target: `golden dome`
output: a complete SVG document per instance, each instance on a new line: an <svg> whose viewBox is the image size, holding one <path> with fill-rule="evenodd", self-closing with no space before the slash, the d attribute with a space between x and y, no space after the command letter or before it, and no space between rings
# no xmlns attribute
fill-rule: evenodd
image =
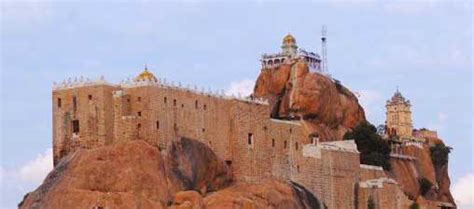
<svg viewBox="0 0 474 209"><path fill-rule="evenodd" d="M289 32L283 39L283 44L296 44L296 40L295 39Z"/></svg>
<svg viewBox="0 0 474 209"><path fill-rule="evenodd" d="M157 80L157 79L152 73L148 71L148 70L146 66L145 67L144 71L139 74L135 79L136 81L147 80L156 82Z"/></svg>

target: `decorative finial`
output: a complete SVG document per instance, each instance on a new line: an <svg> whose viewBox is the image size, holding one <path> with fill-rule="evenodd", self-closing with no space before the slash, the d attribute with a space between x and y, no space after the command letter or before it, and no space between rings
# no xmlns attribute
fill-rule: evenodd
<svg viewBox="0 0 474 209"><path fill-rule="evenodd" d="M146 62L144 65L144 70L147 71L148 71Z"/></svg>
<svg viewBox="0 0 474 209"><path fill-rule="evenodd" d="M397 84L396 88L396 92L399 92L399 86Z"/></svg>

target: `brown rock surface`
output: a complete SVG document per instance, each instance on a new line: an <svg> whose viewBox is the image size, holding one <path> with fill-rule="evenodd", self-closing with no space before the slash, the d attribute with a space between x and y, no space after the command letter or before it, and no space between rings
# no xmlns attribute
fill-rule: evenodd
<svg viewBox="0 0 474 209"><path fill-rule="evenodd" d="M290 64L285 64L273 69L263 69L258 78L254 90L253 96L268 99L273 108L272 117L277 118L296 119L300 118L304 120L308 133L317 132L323 141L340 140L347 130L354 127L360 122L365 121L365 115L363 109L359 104L355 95L339 83L327 77L317 73L310 73L307 65L302 61L294 61Z"/></svg>
<svg viewBox="0 0 474 209"><path fill-rule="evenodd" d="M389 172L389 176L395 179L400 185L405 193L414 200L415 199L432 200L444 202L455 203L449 189L450 185L450 181L447 170L447 164L440 168L435 168L432 162L430 154L430 146L425 144L423 149L414 146L406 147L402 151L404 155L412 156L417 158L417 161L391 158L390 162L392 167L391 171ZM418 182L418 178L425 178L433 183L434 187L423 197L420 196L420 185ZM442 140L438 139L439 143ZM437 184L438 189L435 188Z"/></svg>
<svg viewBox="0 0 474 209"><path fill-rule="evenodd" d="M301 187L299 185L282 182L275 180L269 179L258 183L253 184L245 183L241 183L209 195L204 198L206 209L232 209L236 208L251 209L263 208L284 209L296 209L305 208L320 209L322 205L312 194Z"/></svg>
<svg viewBox="0 0 474 209"><path fill-rule="evenodd" d="M205 145L197 141L184 138L169 145L166 152L161 153L159 149L139 140L120 143L89 150L80 150L71 155L64 157L44 181L42 185L34 191L26 195L18 208L149 208L192 209L213 208L217 209L234 208L285 208L292 209L318 208L321 204L312 194L302 187L294 183L288 183L269 179L255 184L243 183L237 183L231 186L231 172L225 163L221 160Z"/></svg>
<svg viewBox="0 0 474 209"><path fill-rule="evenodd" d="M231 182L231 174L224 162L219 160L215 154L204 145L196 141L188 139L182 139L170 145L169 151L162 156L157 148L153 147L142 141L131 141L89 150L81 150L63 159L47 177L41 186L33 192L29 193L20 204L20 208L92 208L96 206L111 208L165 208L173 199L174 194L179 191L186 190L220 189Z"/></svg>

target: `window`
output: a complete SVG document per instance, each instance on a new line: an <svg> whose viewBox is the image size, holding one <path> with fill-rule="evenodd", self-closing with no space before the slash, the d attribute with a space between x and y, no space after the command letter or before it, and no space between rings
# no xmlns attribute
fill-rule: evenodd
<svg viewBox="0 0 474 209"><path fill-rule="evenodd" d="M252 145L253 143L253 134L252 133L248 133L248 145Z"/></svg>
<svg viewBox="0 0 474 209"><path fill-rule="evenodd" d="M268 129L267 126L264 126L263 129L265 131Z"/></svg>
<svg viewBox="0 0 474 209"><path fill-rule="evenodd" d="M176 106L177 104L177 102L175 98L173 101L173 105Z"/></svg>
<svg viewBox="0 0 474 209"><path fill-rule="evenodd" d="M198 101L196 99L195 104L195 109L198 109Z"/></svg>
<svg viewBox="0 0 474 209"><path fill-rule="evenodd" d="M301 166L297 165L297 172L300 172L300 167Z"/></svg>
<svg viewBox="0 0 474 209"><path fill-rule="evenodd" d="M174 129L175 131L178 130L177 124L175 122L174 124Z"/></svg>
<svg viewBox="0 0 474 209"><path fill-rule="evenodd" d="M60 109L62 105L62 103L61 98L58 98L57 101L57 105Z"/></svg>
<svg viewBox="0 0 474 209"><path fill-rule="evenodd" d="M289 132L292 133L292 128L291 129L290 127Z"/></svg>
<svg viewBox="0 0 474 209"><path fill-rule="evenodd" d="M138 113L137 111L137 114L140 118L142 115L141 111L140 110Z"/></svg>
<svg viewBox="0 0 474 209"><path fill-rule="evenodd" d="M167 101L167 97L164 97L164 102L166 105Z"/></svg>
<svg viewBox="0 0 474 209"><path fill-rule="evenodd" d="M272 147L275 147L275 139L272 139Z"/></svg>
<svg viewBox="0 0 474 209"><path fill-rule="evenodd" d="M77 109L77 100L76 96L73 96L73 110L76 111Z"/></svg>
<svg viewBox="0 0 474 209"><path fill-rule="evenodd" d="M130 99L128 97L127 102L130 103Z"/></svg>
<svg viewBox="0 0 474 209"><path fill-rule="evenodd" d="M295 150L298 150L299 146L298 142L296 142L295 145Z"/></svg>
<svg viewBox="0 0 474 209"><path fill-rule="evenodd" d="M142 128L141 127L141 123L138 123L137 126L138 129Z"/></svg>
<svg viewBox="0 0 474 209"><path fill-rule="evenodd" d="M207 110L207 106L208 105L204 104L203 109L206 110Z"/></svg>
<svg viewBox="0 0 474 209"><path fill-rule="evenodd" d="M88 95L88 100L92 100L93 96L92 95Z"/></svg>
<svg viewBox="0 0 474 209"><path fill-rule="evenodd" d="M284 149L288 148L287 147L287 141L284 141Z"/></svg>
<svg viewBox="0 0 474 209"><path fill-rule="evenodd" d="M156 129L158 130L160 128L160 124L159 121L156 121Z"/></svg>
<svg viewBox="0 0 474 209"><path fill-rule="evenodd" d="M205 128L202 128L202 132L205 132Z"/></svg>
<svg viewBox="0 0 474 209"><path fill-rule="evenodd" d="M184 104L181 104L181 107L184 108Z"/></svg>
<svg viewBox="0 0 474 209"><path fill-rule="evenodd" d="M78 134L80 130L79 127L79 120L73 120L72 123L72 129L73 133Z"/></svg>
<svg viewBox="0 0 474 209"><path fill-rule="evenodd" d="M140 102L141 102L141 97L137 97L137 101Z"/></svg>

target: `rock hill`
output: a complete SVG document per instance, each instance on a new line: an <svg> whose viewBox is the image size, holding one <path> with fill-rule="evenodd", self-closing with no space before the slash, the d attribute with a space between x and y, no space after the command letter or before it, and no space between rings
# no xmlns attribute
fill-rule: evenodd
<svg viewBox="0 0 474 209"><path fill-rule="evenodd" d="M157 148L149 145L143 141L135 140L89 150L80 150L64 158L47 177L39 188L25 196L24 200L19 204L19 208L159 208L190 208L194 209L205 208L286 208L290 209L319 208L319 202L312 194L295 184L287 183L269 179L256 184L236 183L232 181L232 171L206 145L194 140L184 138L169 145L166 152L161 151Z"/></svg>
<svg viewBox="0 0 474 209"><path fill-rule="evenodd" d="M272 117L276 118L293 119L303 119L308 132L318 134L322 141L341 140L345 132L354 127L359 123L366 120L363 108L359 105L357 97L353 93L343 86L337 81L317 73L310 73L308 66L303 60L293 60L289 63L283 64L274 69L263 69L258 78L254 90L253 96L268 99L273 108Z"/></svg>

